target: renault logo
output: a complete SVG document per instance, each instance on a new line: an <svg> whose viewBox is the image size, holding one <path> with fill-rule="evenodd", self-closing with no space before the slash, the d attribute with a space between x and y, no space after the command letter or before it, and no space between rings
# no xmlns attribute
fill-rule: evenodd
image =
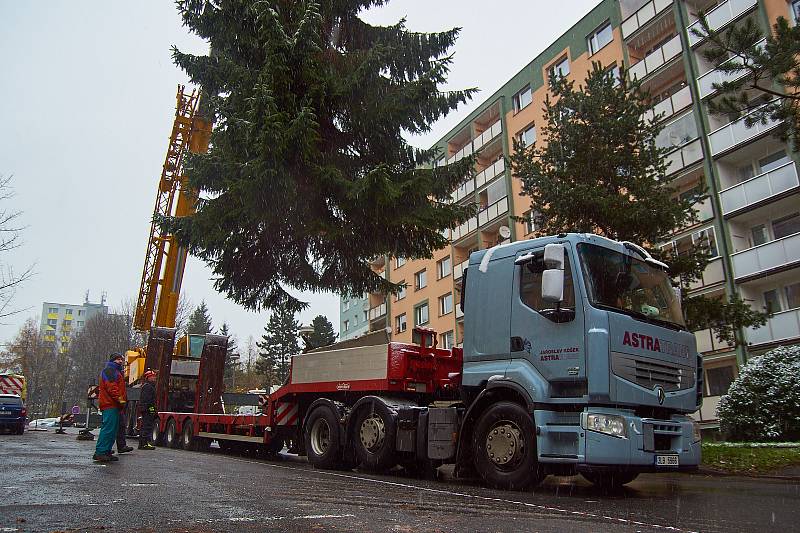
<svg viewBox="0 0 800 533"><path fill-rule="evenodd" d="M664 403L665 397L665 393L662 387L660 386L655 386L655 391L657 395L658 401L660 405Z"/></svg>

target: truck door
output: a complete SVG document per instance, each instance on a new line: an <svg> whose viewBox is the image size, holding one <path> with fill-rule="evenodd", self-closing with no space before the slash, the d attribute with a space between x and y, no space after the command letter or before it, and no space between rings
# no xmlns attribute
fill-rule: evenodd
<svg viewBox="0 0 800 533"><path fill-rule="evenodd" d="M549 384L550 391L536 391L552 397L579 397L586 393L586 373L584 315L580 300L576 300L579 285L576 278L574 249L568 243L564 243L565 251L564 276L564 300L559 304L547 303L542 298L542 273L544 269L544 246L518 252L514 273L511 319L511 339L512 359L525 359Z"/></svg>

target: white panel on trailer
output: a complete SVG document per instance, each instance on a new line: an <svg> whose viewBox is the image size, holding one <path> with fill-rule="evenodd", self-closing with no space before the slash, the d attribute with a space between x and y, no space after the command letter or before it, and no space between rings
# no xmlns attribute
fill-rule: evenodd
<svg viewBox="0 0 800 533"><path fill-rule="evenodd" d="M292 359L292 384L298 384L321 382L386 379L388 371L388 344L376 345L296 355Z"/></svg>

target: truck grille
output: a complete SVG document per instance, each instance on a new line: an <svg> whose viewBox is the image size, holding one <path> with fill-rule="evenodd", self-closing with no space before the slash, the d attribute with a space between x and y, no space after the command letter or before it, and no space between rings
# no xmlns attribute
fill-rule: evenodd
<svg viewBox="0 0 800 533"><path fill-rule="evenodd" d="M648 389L652 389L657 386L661 386L665 392L687 389L695 385L696 376L693 367L664 361L657 361L629 356L623 354L613 353L612 358L612 371L615 375Z"/></svg>

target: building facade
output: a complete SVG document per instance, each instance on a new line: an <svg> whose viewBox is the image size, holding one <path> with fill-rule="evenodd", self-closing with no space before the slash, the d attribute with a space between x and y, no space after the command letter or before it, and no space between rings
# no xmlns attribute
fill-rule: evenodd
<svg viewBox="0 0 800 533"><path fill-rule="evenodd" d="M82 304L69 304L50 302L44 302L42 308L40 330L44 342L53 344L60 354L68 350L70 341L73 336L85 327L86 322L92 317L98 314L108 314L108 308L104 302L98 303L92 303L87 300Z"/></svg>
<svg viewBox="0 0 800 533"><path fill-rule="evenodd" d="M339 340L346 340L358 337L370 331L368 315L369 313L369 295L364 295L360 297L340 299L340 315Z"/></svg>
<svg viewBox="0 0 800 533"><path fill-rule="evenodd" d="M501 243L530 238L537 232L530 199L521 195L521 181L512 176L506 164L516 137L530 144L540 130L548 77L557 72L580 84L595 61L615 72L624 64L630 76L639 78L655 100L654 113L661 115L665 126L656 143L667 148L668 178L679 195L692 195L699 189L707 189L708 198L696 204L699 222L675 231L671 242L662 244L681 250L707 238L714 254L701 279L691 287L692 293L714 298L737 294L754 308L773 312L766 326L743 332L747 345L735 348L720 342L707 330L695 333L705 364L705 402L698 418L713 423L719 398L737 375L740 363L775 346L800 342L800 186L797 169L800 157L770 133L777 124L746 126L744 117L725 117L709 114L708 103L718 97L712 85L728 79L702 56L708 44L691 31L698 26L699 12L704 12L712 28L720 31L751 18L766 31L780 15L795 22L800 16L800 0L604 0L436 143L444 156L434 164L448 164L479 151L475 175L452 193L453 202L476 202L481 208L476 216L448 233L452 246L434 253L432 260L415 261L392 258L375 260L372 267L393 282L406 283L407 289L397 296L368 295L370 330L391 327L395 341L411 341L411 327L424 324L439 332L441 346L459 345L463 336L463 316L458 306L463 275L470 252Z"/></svg>

